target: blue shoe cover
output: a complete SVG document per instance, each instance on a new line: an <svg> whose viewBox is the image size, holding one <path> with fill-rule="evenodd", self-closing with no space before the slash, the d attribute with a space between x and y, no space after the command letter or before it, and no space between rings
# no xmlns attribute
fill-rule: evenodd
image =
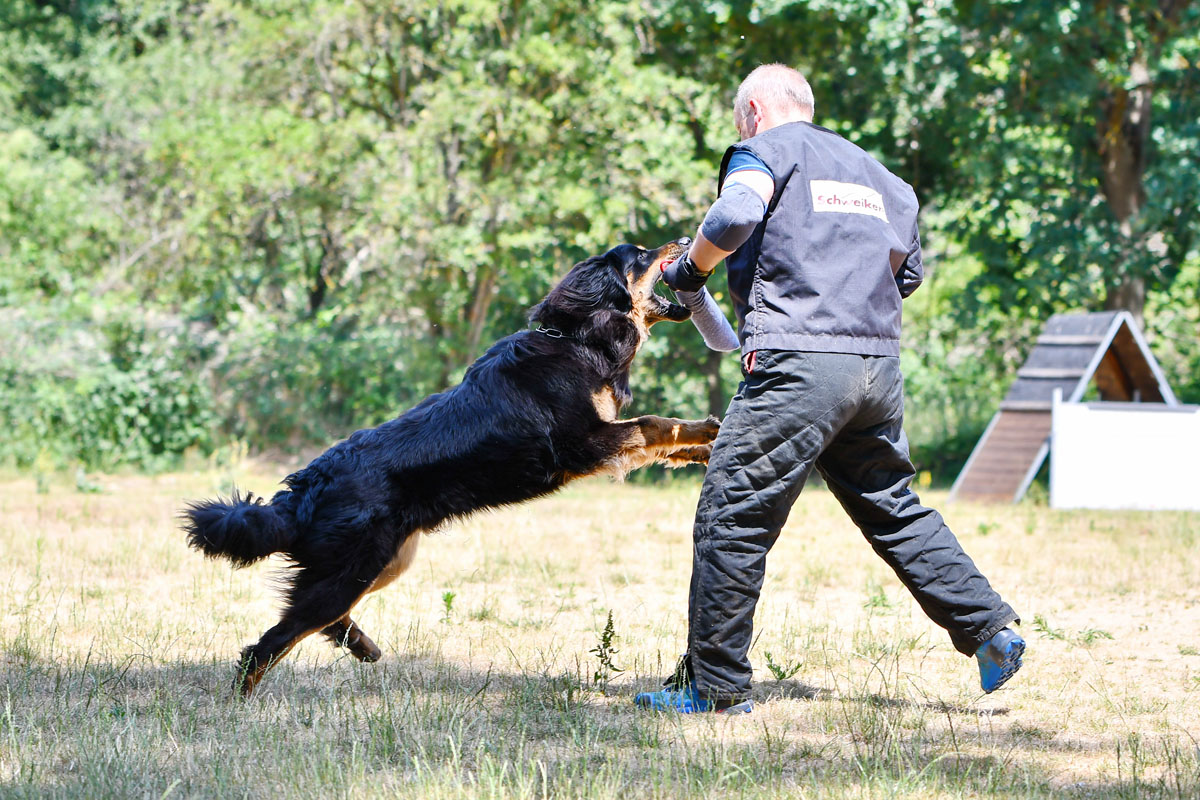
<svg viewBox="0 0 1200 800"><path fill-rule="evenodd" d="M661 712L675 712L685 714L708 712L733 715L750 713L753 709L753 700L747 700L720 707L714 702L701 698L692 686L681 690L668 689L654 692L639 693L634 700L635 704L644 709Z"/></svg>
<svg viewBox="0 0 1200 800"><path fill-rule="evenodd" d="M979 665L981 685L984 693L991 693L1008 681L1022 667L1022 656L1026 647L1025 641L1015 632L1006 627L978 648L976 655Z"/></svg>

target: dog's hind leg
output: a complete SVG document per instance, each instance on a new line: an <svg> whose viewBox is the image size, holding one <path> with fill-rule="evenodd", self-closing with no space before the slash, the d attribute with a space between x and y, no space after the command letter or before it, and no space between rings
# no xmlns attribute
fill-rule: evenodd
<svg viewBox="0 0 1200 800"><path fill-rule="evenodd" d="M246 696L250 695L268 670L284 657L300 641L312 633L322 631L344 619L348 619L349 611L363 594L374 578L366 580L353 574L316 574L310 566L297 574L289 593L289 603L280 622L265 632L258 642L243 650L233 688Z"/></svg>
<svg viewBox="0 0 1200 800"><path fill-rule="evenodd" d="M392 558L375 579L367 591L374 592L384 588L407 570L414 560L422 532L418 530L408 534Z"/></svg>
<svg viewBox="0 0 1200 800"><path fill-rule="evenodd" d="M360 661L370 663L378 661L382 654L380 649L358 626L348 614L340 620L325 628L322 632L336 646L344 646Z"/></svg>
<svg viewBox="0 0 1200 800"><path fill-rule="evenodd" d="M336 645L347 647L353 655L361 661L369 663L379 660L381 652L377 646L348 615L321 631ZM415 556L421 533L417 531L409 534L390 561L375 579L367 591L372 592L380 590L393 581L409 568Z"/></svg>

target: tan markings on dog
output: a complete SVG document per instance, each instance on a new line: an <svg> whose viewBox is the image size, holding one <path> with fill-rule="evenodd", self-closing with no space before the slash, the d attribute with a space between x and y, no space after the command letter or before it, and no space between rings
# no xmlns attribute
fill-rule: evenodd
<svg viewBox="0 0 1200 800"><path fill-rule="evenodd" d="M276 652L270 660L262 664L256 664L253 669L248 669L244 656L238 667L238 676L235 680L235 685L243 697L249 697L268 671L291 652L297 644L305 638L323 630L328 625L319 625L303 631L298 634Z"/></svg>
<svg viewBox="0 0 1200 800"><path fill-rule="evenodd" d="M649 328L656 323L669 318L661 314L659 310L663 301L655 295L654 288L659 279L664 263L682 256L687 249L676 243L671 243L659 249L660 254L650 267L639 277L635 279L632 272L626 273L627 286L633 299L633 309L630 316L637 328L642 344L649 336Z"/></svg>
<svg viewBox="0 0 1200 800"><path fill-rule="evenodd" d="M611 386L606 386L592 394L592 403L600 419L606 422L612 422L616 420L618 415L618 405L615 393Z"/></svg>
<svg viewBox="0 0 1200 800"><path fill-rule="evenodd" d="M675 259L687 252L687 248L673 242L660 249L665 251L654 263L648 272L655 281L663 268L664 263Z"/></svg>
<svg viewBox="0 0 1200 800"><path fill-rule="evenodd" d="M369 663L378 661L382 654L381 650L362 630L347 613L344 617L323 630L322 634L328 637L338 646L345 646L358 660Z"/></svg>
<svg viewBox="0 0 1200 800"><path fill-rule="evenodd" d="M370 592L378 591L389 584L406 571L414 560L421 532L415 530L404 542L393 557L391 561L387 564L368 590Z"/></svg>
<svg viewBox="0 0 1200 800"><path fill-rule="evenodd" d="M631 272L626 274L627 285L633 300L633 309L630 316L638 331L640 342L644 343L649 337L649 327L662 318L652 319L654 288L659 279L662 265L666 261L676 258L684 252L684 248L673 244L663 248L667 251L661 256L636 280Z"/></svg>
<svg viewBox="0 0 1200 800"><path fill-rule="evenodd" d="M649 337L649 329L651 324L648 319L650 310L649 305L651 301L649 296L641 290L631 276L627 276L627 281L633 301L633 307L629 317L637 329L639 340L639 348ZM652 294L652 289L648 290Z"/></svg>

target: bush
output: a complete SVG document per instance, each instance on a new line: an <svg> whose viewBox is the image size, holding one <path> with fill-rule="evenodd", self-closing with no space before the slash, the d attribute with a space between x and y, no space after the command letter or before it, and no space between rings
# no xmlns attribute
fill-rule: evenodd
<svg viewBox="0 0 1200 800"><path fill-rule="evenodd" d="M89 469L109 469L122 466L157 469L169 466L188 449L211 450L217 417L210 388L195 368L198 352L180 325L151 327L141 322L124 321L99 325L39 322L7 309L0 339L0 426L9 434L0 441L0 462L22 468L45 462L61 467L75 462Z"/></svg>
<svg viewBox="0 0 1200 800"><path fill-rule="evenodd" d="M433 355L435 347L391 326L360 328L352 322L318 318L287 326L266 318L242 319L224 337L223 353L211 366L223 434L247 441L257 449L329 444L359 428L373 426L398 415L430 393L446 388L441 362Z"/></svg>

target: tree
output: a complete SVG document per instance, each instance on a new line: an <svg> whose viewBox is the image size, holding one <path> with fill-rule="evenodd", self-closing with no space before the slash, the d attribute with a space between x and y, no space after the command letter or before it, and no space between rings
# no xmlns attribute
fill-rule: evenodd
<svg viewBox="0 0 1200 800"><path fill-rule="evenodd" d="M0 13L0 311L35 305L38 342L68 341L83 327L108 386L144 385L165 397L167 375L203 376L227 433L264 444L320 440L385 417L452 382L490 342L525 325L525 313L574 261L625 240L651 245L692 232L713 196L717 162L734 135L729 109L737 81L759 62L780 61L802 68L816 90L818 120L861 145L915 186L922 203L929 281L907 308L905 362L916 426L942 442L967 440L995 402L997 384L1045 315L1064 308L1146 307L1148 328L1172 343L1163 365L1198 393L1200 290L1195 154L1200 148L1198 7L1184 0L1106 0L1084 7L1038 2L992 4L967 0L663 0L524 3L513 0L263 0L10 0ZM689 326L659 326L635 367L638 405L683 415L722 410L737 373L736 359L708 354ZM9 384L54 386L59 374L43 371Z"/></svg>
<svg viewBox="0 0 1200 800"><path fill-rule="evenodd" d="M1194 256L1199 216L1193 156L1200 147L1200 68L1200 8L1187 0L1131 0L1070 6L1053 3L957 3L955 13L963 34L960 93L974 112L957 126L958 145L974 155L957 198L973 206L972 222L979 227L970 237L988 261L987 281L1009 282L1008 299L1025 300L1043 313L1063 303L1128 309L1142 322L1147 290L1168 290L1183 264Z"/></svg>

